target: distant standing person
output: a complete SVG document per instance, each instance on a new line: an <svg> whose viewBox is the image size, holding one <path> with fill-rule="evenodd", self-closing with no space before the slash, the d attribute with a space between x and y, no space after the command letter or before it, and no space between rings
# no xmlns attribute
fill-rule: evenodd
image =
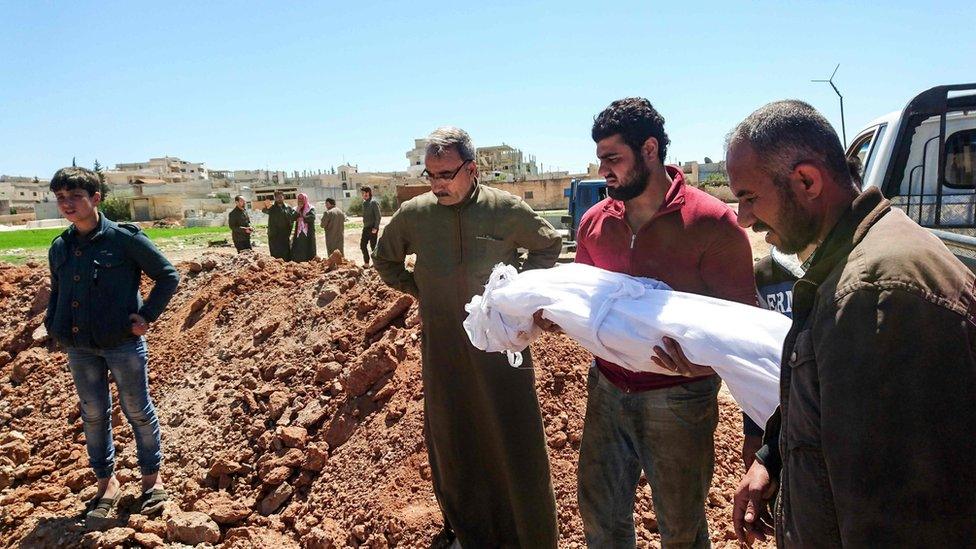
<svg viewBox="0 0 976 549"><path fill-rule="evenodd" d="M86 517L106 517L122 495L120 484L114 473L115 451L112 436L112 399L109 386L109 371L115 381L122 409L133 430L142 482L139 513L146 515L158 514L168 497L159 474L162 457L159 421L148 390L146 334L150 324L160 316L175 292L180 278L178 272L136 225L111 221L97 211L101 199L98 176L89 169L72 167L59 170L51 180L50 189L56 196L59 212L73 224L52 242L48 257L51 274L51 293L44 322L47 331L65 350L79 400L89 461L97 480L97 489L86 510ZM146 301L140 296L140 283L143 272L155 282Z"/></svg>
<svg viewBox="0 0 976 549"><path fill-rule="evenodd" d="M314 209L309 202L307 195L303 193L297 194L298 202L298 208L295 212L294 216L296 220L295 230L291 245L290 257L292 261L299 262L309 261L316 256L316 245L314 232L315 222L315 213Z"/></svg>
<svg viewBox="0 0 976 549"><path fill-rule="evenodd" d="M343 211L336 206L336 201L332 198L327 198L325 202L326 204L326 210L322 215L321 225L324 230L328 256L337 250L344 256L344 233L345 215Z"/></svg>
<svg viewBox="0 0 976 549"><path fill-rule="evenodd" d="M268 216L268 242L271 256L285 260L289 260L290 246L289 241L294 220L295 210L284 202L284 194L280 191L274 191L274 204L266 200L266 205L262 212Z"/></svg>
<svg viewBox="0 0 976 549"><path fill-rule="evenodd" d="M374 200L371 188L365 185L361 190L363 202L363 227L360 245L364 260L364 266L369 266L370 262L370 250L375 250L377 243L379 228L381 219L381 215L378 203Z"/></svg>
<svg viewBox="0 0 976 549"><path fill-rule="evenodd" d="M243 197L239 195L235 197L235 206L228 215L228 224L231 230L233 243L238 253L244 250L252 250L251 235L253 230L251 226L249 217L245 209L245 201Z"/></svg>

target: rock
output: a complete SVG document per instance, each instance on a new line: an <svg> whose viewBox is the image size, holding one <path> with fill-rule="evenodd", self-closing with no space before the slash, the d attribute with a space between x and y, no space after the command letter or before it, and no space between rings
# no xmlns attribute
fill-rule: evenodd
<svg viewBox="0 0 976 549"><path fill-rule="evenodd" d="M394 320L405 313L414 302L413 298L409 295L403 294L394 302L377 315L366 329L366 333L367 337L371 337L382 330Z"/></svg>
<svg viewBox="0 0 976 549"><path fill-rule="evenodd" d="M318 303L320 306L324 306L332 302L339 294L338 290L332 287L328 287L321 291L318 297Z"/></svg>
<svg viewBox="0 0 976 549"><path fill-rule="evenodd" d="M295 423L307 429L315 426L322 422L328 414L328 410L324 404L317 400L311 400L298 414L296 418Z"/></svg>
<svg viewBox="0 0 976 549"><path fill-rule="evenodd" d="M205 308L209 301L206 297L200 296L193 300L190 305L190 314L195 313Z"/></svg>
<svg viewBox="0 0 976 549"><path fill-rule="evenodd" d="M290 400L287 394L281 391L276 391L269 396L269 405L268 403L269 414L272 420L276 420L280 418L286 408L288 407Z"/></svg>
<svg viewBox="0 0 976 549"><path fill-rule="evenodd" d="M336 544L333 538L323 530L317 527L311 530L307 535L302 538L302 545L307 549L332 549L336 548Z"/></svg>
<svg viewBox="0 0 976 549"><path fill-rule="evenodd" d="M646 529L651 532L658 532L658 523L656 517L654 513L650 511L647 511L641 514L641 522Z"/></svg>
<svg viewBox="0 0 976 549"><path fill-rule="evenodd" d="M286 500L291 497L293 491L293 487L286 483L278 486L263 499L259 505L259 512L263 515L267 516L272 514L277 511Z"/></svg>
<svg viewBox="0 0 976 549"><path fill-rule="evenodd" d="M194 511L178 512L169 517L166 523L169 540L192 545L196 545L204 543L215 544L220 540L220 530L218 525L205 513Z"/></svg>
<svg viewBox="0 0 976 549"><path fill-rule="evenodd" d="M133 541L139 544L143 547L150 548L163 547L165 544L164 540L156 534L140 532L136 532L132 537Z"/></svg>
<svg viewBox="0 0 976 549"><path fill-rule="evenodd" d="M192 273L199 273L204 269L200 263L193 261L186 262L188 270Z"/></svg>
<svg viewBox="0 0 976 549"><path fill-rule="evenodd" d="M251 526L228 529L222 548L227 549L243 549L264 548L287 549L296 549L300 546L288 537L279 532L269 528Z"/></svg>
<svg viewBox="0 0 976 549"><path fill-rule="evenodd" d="M324 384L334 379L340 375L342 371L342 365L335 361L331 361L320 365L317 367L313 382L317 384Z"/></svg>
<svg viewBox="0 0 976 549"><path fill-rule="evenodd" d="M0 442L0 457L8 458L15 465L25 464L30 457L30 444L27 443L27 437L22 433L18 431L8 431Z"/></svg>
<svg viewBox="0 0 976 549"><path fill-rule="evenodd" d="M357 397L363 395L377 382L386 375L394 371L397 366L397 361L390 351L389 347L385 345L375 345L366 351L362 356L362 361L357 365L352 365L347 373L341 377L340 382L343 388L350 396Z"/></svg>
<svg viewBox="0 0 976 549"><path fill-rule="evenodd" d="M328 445L323 442L314 442L308 446L305 460L302 466L303 469L317 472L322 470L327 462L328 458Z"/></svg>
<svg viewBox="0 0 976 549"><path fill-rule="evenodd" d="M304 448L307 442L308 435L307 431L304 427L296 426L291 426L287 427L279 428L278 435L286 447L295 448Z"/></svg>
<svg viewBox="0 0 976 549"><path fill-rule="evenodd" d="M182 412L176 410L167 422L170 427L177 427L181 425L185 419L185 417Z"/></svg>
<svg viewBox="0 0 976 549"><path fill-rule="evenodd" d="M206 513L217 523L223 525L234 525L240 523L251 514L251 510L248 506L241 502L233 499L225 492L211 492L194 504L194 510Z"/></svg>
<svg viewBox="0 0 976 549"><path fill-rule="evenodd" d="M223 475L239 474L248 472L251 467L244 465L225 456L220 456L215 458L210 468L209 473L210 476L217 478Z"/></svg>
<svg viewBox="0 0 976 549"><path fill-rule="evenodd" d="M95 531L87 533L84 537L87 545L97 548L113 548L126 545L126 542L130 541L135 533L134 529L123 527L116 527L103 531Z"/></svg>
<svg viewBox="0 0 976 549"><path fill-rule="evenodd" d="M33 490L28 493L25 498L28 501L35 504L52 501L59 501L68 495L69 491L66 487L54 484L52 484L42 488Z"/></svg>
<svg viewBox="0 0 976 549"><path fill-rule="evenodd" d="M263 483L270 486L276 486L281 484L286 481L291 474L291 468L284 466L279 466L266 469L259 477Z"/></svg>
<svg viewBox="0 0 976 549"><path fill-rule="evenodd" d="M72 492L76 493L90 485L95 484L96 480L94 473L88 468L78 468L64 475L62 482L65 486L69 488Z"/></svg>
<svg viewBox="0 0 976 549"><path fill-rule="evenodd" d="M1 491L10 486L13 482L15 476L13 467L7 466L0 466L0 491Z"/></svg>
<svg viewBox="0 0 976 549"><path fill-rule="evenodd" d="M202 263L201 265L203 269L208 271L212 270L216 267L216 263L214 260L210 259L205 259Z"/></svg>
<svg viewBox="0 0 976 549"><path fill-rule="evenodd" d="M549 446L556 449L562 448L566 446L568 439L568 435L563 431L558 431L549 439Z"/></svg>
<svg viewBox="0 0 976 549"><path fill-rule="evenodd" d="M266 338L272 334L276 330L280 324L280 321L270 321L263 325L257 327L253 335L254 339L258 340Z"/></svg>
<svg viewBox="0 0 976 549"><path fill-rule="evenodd" d="M47 352L43 347L33 347L17 355L14 359L13 368L10 374L10 380L16 384L22 383L26 381L31 372L40 365L44 363Z"/></svg>
<svg viewBox="0 0 976 549"><path fill-rule="evenodd" d="M41 345L48 341L50 337L46 328L42 322L32 333L32 340L36 345Z"/></svg>
<svg viewBox="0 0 976 549"><path fill-rule="evenodd" d="M294 376L298 371L298 367L294 365L289 365L275 372L275 378L283 381L288 379Z"/></svg>

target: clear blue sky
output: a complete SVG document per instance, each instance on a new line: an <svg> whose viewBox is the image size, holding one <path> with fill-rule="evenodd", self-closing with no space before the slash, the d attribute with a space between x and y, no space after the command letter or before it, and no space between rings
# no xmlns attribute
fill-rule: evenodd
<svg viewBox="0 0 976 549"><path fill-rule="evenodd" d="M871 118L902 107L911 96L933 85L976 81L976 2L805 2L692 3L563 1L559 2L336 2L312 7L305 2L53 2L0 0L0 174L48 176L75 157L89 167L95 158L107 165L169 155L206 163L211 169L323 169L348 161L365 170L405 170L405 152L437 125L452 124L468 129L477 145L510 144L535 155L546 168L580 171L595 157L589 131L593 116L614 99L630 95L647 96L665 117L672 142L671 161L723 157L723 137L734 124L766 101L798 97L821 109L839 129L838 101L827 85L810 83L811 78L825 78L840 63L836 80L846 98L848 138Z"/></svg>

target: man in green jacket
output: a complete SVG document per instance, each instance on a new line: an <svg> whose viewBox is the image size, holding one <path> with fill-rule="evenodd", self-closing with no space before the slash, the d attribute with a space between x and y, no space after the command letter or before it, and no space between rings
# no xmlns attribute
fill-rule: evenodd
<svg viewBox="0 0 976 549"><path fill-rule="evenodd" d="M384 230L374 254L376 270L386 284L418 297L423 325L422 353L427 445L436 497L461 547L556 547L558 535L553 493L540 408L535 393L531 356L526 350L522 368L511 368L504 354L483 352L472 346L463 329L464 305L475 295L481 293L494 265L505 262L521 269L552 267L561 249L561 239L554 229L519 198L497 189L478 184L474 150L469 135L461 129L448 127L435 130L428 138L425 173L432 190L404 203ZM414 272L405 269L404 259L407 254L417 254ZM525 260L519 259L519 248L529 250Z"/></svg>
<svg viewBox="0 0 976 549"><path fill-rule="evenodd" d="M268 216L268 240L270 255L287 261L290 257L290 239L295 217L295 209L287 205L284 201L284 194L280 191L274 191L274 204L267 204L262 212Z"/></svg>
<svg viewBox="0 0 976 549"><path fill-rule="evenodd" d="M731 190L739 200L738 223L765 233L767 242L788 253L815 246L809 267L793 287L793 325L783 344L779 408L766 424L763 445L734 497L733 527L742 542L769 535L774 520L777 547L972 547L976 536L976 331L976 278L942 243L886 200L877 186L860 191L836 133L824 117L806 103L792 100L770 103L751 114L729 134L727 164ZM766 507L775 494L774 517Z"/></svg>
<svg viewBox="0 0 976 549"><path fill-rule="evenodd" d="M360 244L364 260L364 266L369 266L370 260L370 249L375 251L377 244L381 215L378 203L373 197L372 191L371 187L365 186L361 188L363 203L362 207L363 213L363 226Z"/></svg>

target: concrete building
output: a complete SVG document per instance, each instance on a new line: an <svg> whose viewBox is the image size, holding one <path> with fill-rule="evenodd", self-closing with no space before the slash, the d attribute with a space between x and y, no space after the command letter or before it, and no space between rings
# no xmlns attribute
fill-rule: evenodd
<svg viewBox="0 0 976 549"><path fill-rule="evenodd" d="M146 175L155 174L166 180L208 179L208 173L204 163L193 163L174 157L168 157L152 158L146 162L124 163L116 164L115 171L122 172L131 172Z"/></svg>
<svg viewBox="0 0 976 549"><path fill-rule="evenodd" d="M572 177L568 176L561 177L508 182L494 181L485 182L487 185L504 190L521 198L531 207L536 210L565 210L568 205L568 200L564 194L565 190L571 186Z"/></svg>
<svg viewBox="0 0 976 549"><path fill-rule="evenodd" d="M55 196L49 189L49 181L30 177L0 175L0 200L5 200L9 202L9 207L21 213L34 210L36 204L46 202L55 202Z"/></svg>
<svg viewBox="0 0 976 549"><path fill-rule="evenodd" d="M406 153L406 157L408 160L408 164L407 173L412 177L419 177L425 168L424 161L425 163L426 148L428 143L427 139L414 139L415 147Z"/></svg>
<svg viewBox="0 0 976 549"><path fill-rule="evenodd" d="M713 162L707 157L704 162L700 163L696 161L686 162L681 165L681 168L687 183L693 185L700 185L705 184L718 185L727 184L729 180L726 170L725 161Z"/></svg>
<svg viewBox="0 0 976 549"><path fill-rule="evenodd" d="M501 146L476 147L476 158L480 181L520 181L539 174L538 167L534 156L525 154L520 150L503 143Z"/></svg>

